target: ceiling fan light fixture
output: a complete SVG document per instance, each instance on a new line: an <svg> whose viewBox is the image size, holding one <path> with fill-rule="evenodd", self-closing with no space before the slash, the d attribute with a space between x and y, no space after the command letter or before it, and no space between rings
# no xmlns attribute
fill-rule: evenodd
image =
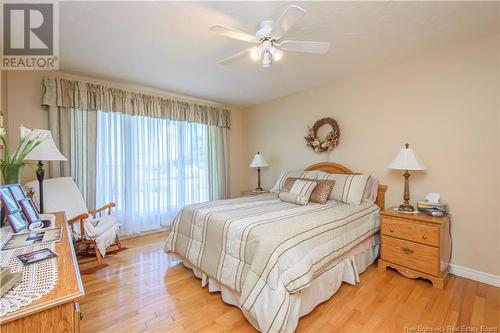
<svg viewBox="0 0 500 333"><path fill-rule="evenodd" d="M277 19L276 21L266 20L261 22L258 31L253 35L231 27L219 24L213 25L210 30L223 36L255 44L243 50L219 61L220 64L226 65L249 55L255 62L259 62L262 67L271 67L272 63L280 61L286 52L290 51L294 52L318 54L324 54L328 53L330 46L329 42L291 40L284 40L283 38L292 28L306 14L306 10L296 5L289 5Z"/></svg>
<svg viewBox="0 0 500 333"><path fill-rule="evenodd" d="M282 50L278 48L274 48L273 51L275 52L272 52L273 60L277 62L278 61L283 57L283 52Z"/></svg>
<svg viewBox="0 0 500 333"><path fill-rule="evenodd" d="M271 66L272 61L272 57L271 53L267 50L263 52L261 63L262 67L263 67L267 68Z"/></svg>
<svg viewBox="0 0 500 333"><path fill-rule="evenodd" d="M250 51L250 55L253 60L256 61L260 60L261 56L261 53L259 48L257 47L253 47Z"/></svg>

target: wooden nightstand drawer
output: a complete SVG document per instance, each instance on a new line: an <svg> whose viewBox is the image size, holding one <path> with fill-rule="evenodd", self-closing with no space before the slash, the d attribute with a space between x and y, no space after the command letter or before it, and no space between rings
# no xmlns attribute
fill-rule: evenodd
<svg viewBox="0 0 500 333"><path fill-rule="evenodd" d="M439 249L431 246L419 244L388 236L382 235L382 255L383 259L418 271L436 276L440 276Z"/></svg>
<svg viewBox="0 0 500 333"><path fill-rule="evenodd" d="M434 225L426 224L420 224L416 222L390 218L383 216L382 221L381 234L387 235L428 245L439 246L439 227Z"/></svg>

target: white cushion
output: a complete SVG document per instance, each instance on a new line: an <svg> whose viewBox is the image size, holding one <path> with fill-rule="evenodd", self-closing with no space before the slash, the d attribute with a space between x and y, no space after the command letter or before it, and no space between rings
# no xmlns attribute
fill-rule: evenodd
<svg viewBox="0 0 500 333"><path fill-rule="evenodd" d="M303 178L316 179L320 172L320 171L316 170L310 171L301 171L283 170L280 174L274 185L271 189L270 192L277 193L281 192L282 189L287 178L293 177L294 178Z"/></svg>
<svg viewBox="0 0 500 333"><path fill-rule="evenodd" d="M313 191L317 184L316 182L310 181L306 181L298 179L294 183L291 188L289 192L280 192L279 197L282 201L293 203L300 205L306 205L309 201L309 199Z"/></svg>
<svg viewBox="0 0 500 333"><path fill-rule="evenodd" d="M332 174L321 172L316 179L326 179L335 180L335 185L331 191L329 199L331 199L351 204L358 205L362 202L363 196L364 191L369 175L359 175L337 174Z"/></svg>
<svg viewBox="0 0 500 333"><path fill-rule="evenodd" d="M106 248L112 245L115 241L121 225L117 223L113 224L108 224L109 227L101 234L95 239L96 245L99 251L103 257L106 255Z"/></svg>
<svg viewBox="0 0 500 333"><path fill-rule="evenodd" d="M118 223L117 218L111 215L107 215L100 218L95 219L90 215L84 222L85 236L89 239L94 239L98 237L103 233L114 225ZM73 225L75 239L79 239L81 237L80 230L80 222L75 222Z"/></svg>
<svg viewBox="0 0 500 333"><path fill-rule="evenodd" d="M77 185L71 177L62 177L60 178L45 179L43 184L44 192L44 212L48 212L65 211L67 220L82 214L88 212L85 202ZM39 208L39 186L38 181L33 181L25 184L25 188L30 188L34 193L33 200Z"/></svg>
<svg viewBox="0 0 500 333"><path fill-rule="evenodd" d="M107 215L102 217L98 219L94 219L90 218L86 221L84 225L86 234L86 236L93 239L98 237L105 233L108 229L113 228L113 226L118 224L117 218L111 215Z"/></svg>

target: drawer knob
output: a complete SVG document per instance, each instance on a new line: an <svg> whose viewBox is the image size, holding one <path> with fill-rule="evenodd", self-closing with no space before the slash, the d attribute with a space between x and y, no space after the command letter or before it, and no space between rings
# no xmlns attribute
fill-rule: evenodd
<svg viewBox="0 0 500 333"><path fill-rule="evenodd" d="M390 232L394 232L393 228L390 228L389 230Z"/></svg>
<svg viewBox="0 0 500 333"><path fill-rule="evenodd" d="M415 252L411 249L407 247L402 248L404 247L401 248L401 249L404 253L408 255L413 253Z"/></svg>
<svg viewBox="0 0 500 333"><path fill-rule="evenodd" d="M424 235L423 234L422 239L426 240L427 239L427 235Z"/></svg>

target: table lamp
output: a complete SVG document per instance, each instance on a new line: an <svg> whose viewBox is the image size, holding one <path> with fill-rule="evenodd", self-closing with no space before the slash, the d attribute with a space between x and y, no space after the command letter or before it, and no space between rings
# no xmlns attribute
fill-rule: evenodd
<svg viewBox="0 0 500 333"><path fill-rule="evenodd" d="M61 154L56 146L54 141L51 135L50 131L46 130L37 129L34 131L46 132L47 138L43 141L28 154L25 159L38 161L37 167L36 174L39 184L39 203L40 213L44 213L43 202L43 182L45 174L42 161L66 161L67 159Z"/></svg>
<svg viewBox="0 0 500 333"><path fill-rule="evenodd" d="M254 157L249 167L253 168L257 168L258 177L257 180L257 187L254 191L264 191L261 187L261 178L260 176L261 168L270 166L268 164L259 152L257 152L257 153Z"/></svg>
<svg viewBox="0 0 500 333"><path fill-rule="evenodd" d="M409 170L424 170L427 168L410 147L409 149L409 145L410 144L406 143L404 148L400 150L400 151L397 155L389 165L387 168L397 170L405 170L403 177L405 178L404 189L404 203L399 206L398 211L404 211L409 212L414 211L414 207L409 204L410 197L409 188L409 179L410 175Z"/></svg>

